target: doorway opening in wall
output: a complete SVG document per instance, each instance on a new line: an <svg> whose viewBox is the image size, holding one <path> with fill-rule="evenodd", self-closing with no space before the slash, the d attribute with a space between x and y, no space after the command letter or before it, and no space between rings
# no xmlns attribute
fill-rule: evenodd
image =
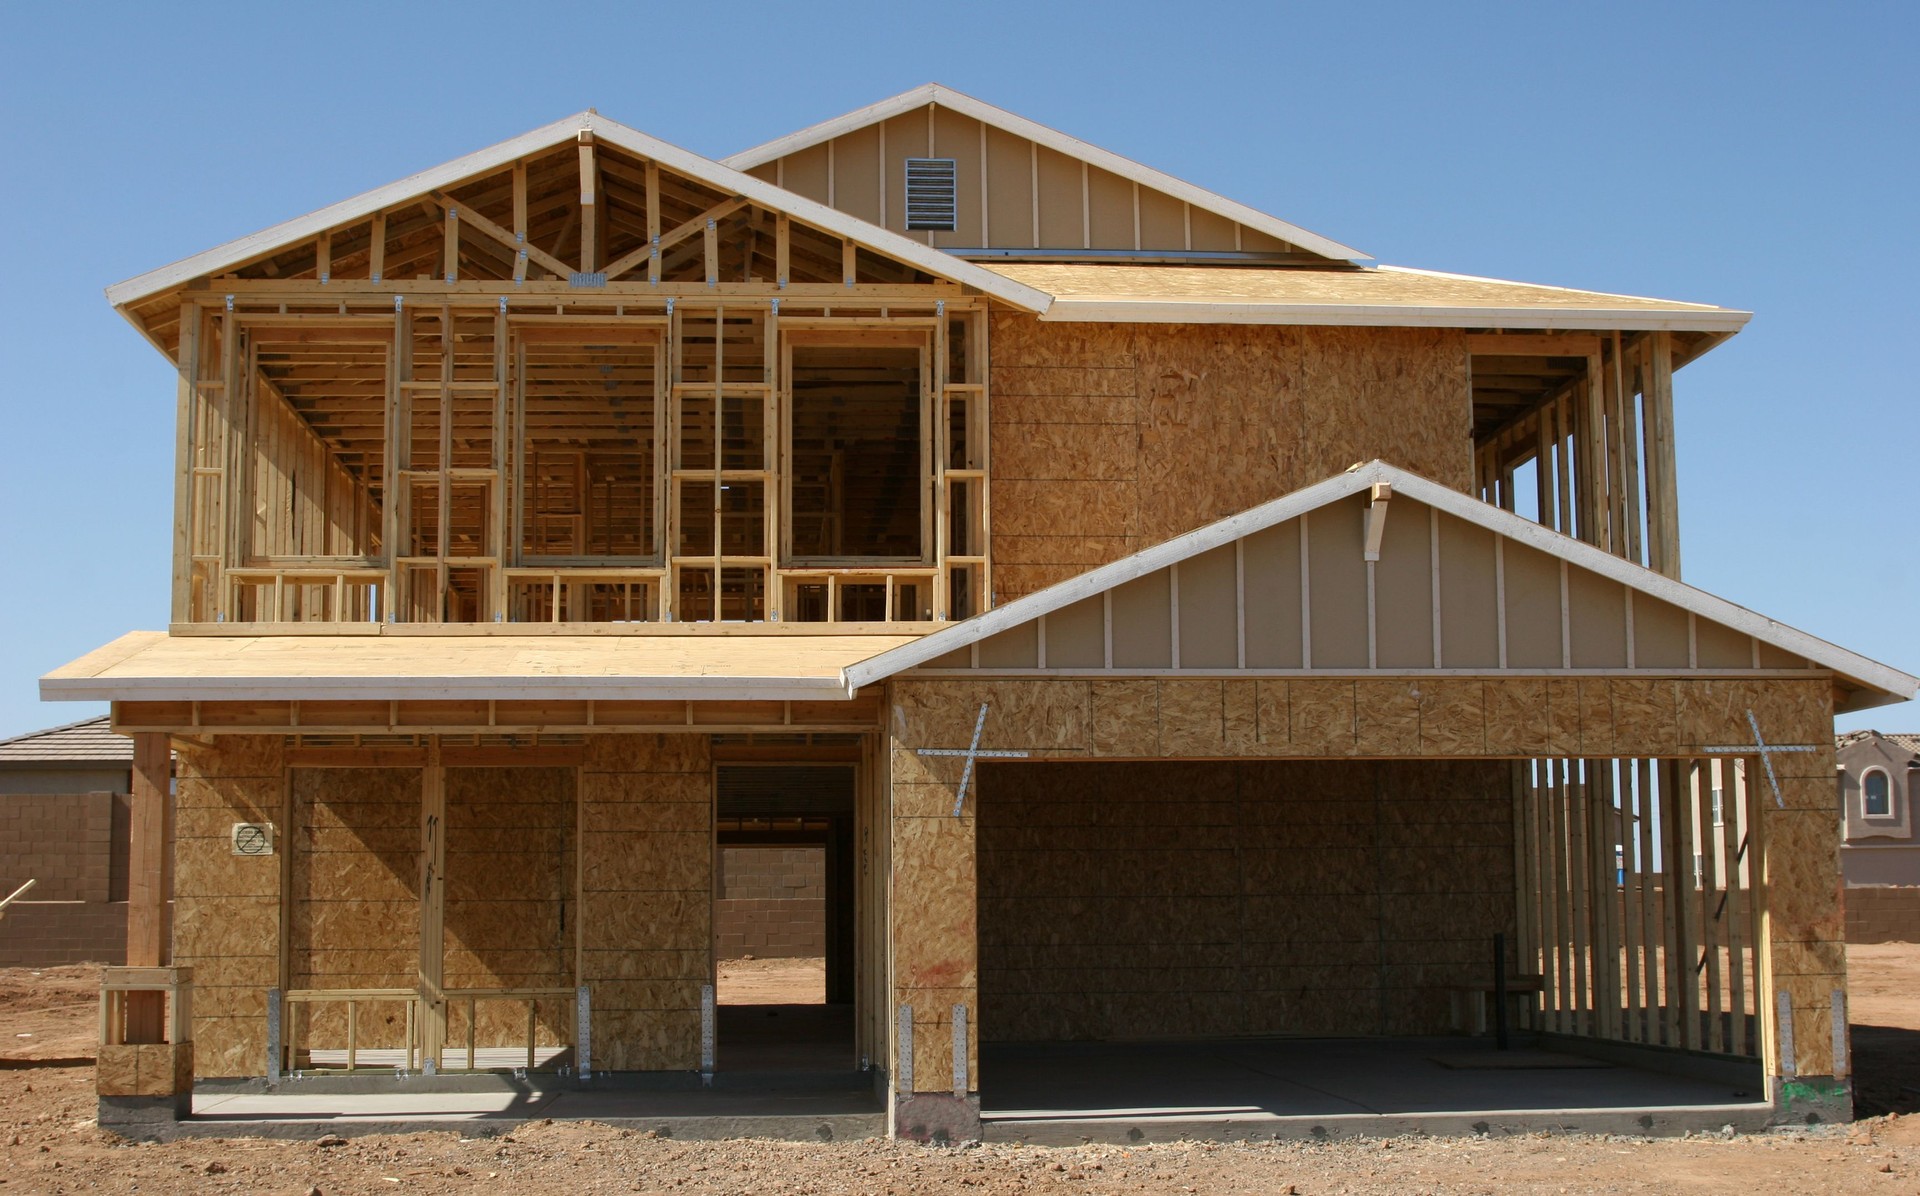
<svg viewBox="0 0 1920 1196"><path fill-rule="evenodd" d="M855 1029L854 768L849 764L758 764L719 766L713 925L716 1011L716 1067L726 1071L839 1071L856 1069Z"/></svg>

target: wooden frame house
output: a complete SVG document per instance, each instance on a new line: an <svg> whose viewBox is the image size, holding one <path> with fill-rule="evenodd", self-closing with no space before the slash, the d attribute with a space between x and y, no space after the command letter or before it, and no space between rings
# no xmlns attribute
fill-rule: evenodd
<svg viewBox="0 0 1920 1196"><path fill-rule="evenodd" d="M778 824L837 846L829 990L853 1011L843 1066L869 1071L896 1133L979 1135L980 1043L1282 1034L1408 1037L1445 1032L1458 999L1489 984L1497 934L1519 1024L1578 1046L1746 1061L1783 1118L1850 1108L1834 816L1833 714L1913 696L1916 680L1682 583L1672 376L1747 321L1733 309L1376 266L1355 250L937 85L928 86L718 162L587 112L114 286L108 298L178 368L172 625L126 635L44 678L45 698L106 701L137 746L134 867L156 870L166 820L176 824L172 942L159 936L158 891L135 878L131 965L101 1057L103 1109L177 1108L184 1077L269 1077L376 1056L411 1072L498 1063L566 1067L576 1079L726 1068L712 1007L715 851ZM832 765L836 794L779 778ZM1734 814L1702 817L1710 789Z"/></svg>

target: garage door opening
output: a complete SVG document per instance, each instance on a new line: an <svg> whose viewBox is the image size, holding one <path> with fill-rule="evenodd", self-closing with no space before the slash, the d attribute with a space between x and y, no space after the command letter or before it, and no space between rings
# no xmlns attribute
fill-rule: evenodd
<svg viewBox="0 0 1920 1196"><path fill-rule="evenodd" d="M981 1093L985 1116L1017 1124L1019 1134L1046 1141L1042 1122L1086 1132L1102 1118L1149 1135L1195 1133L1215 1119L1411 1116L1452 1109L1679 1106L1740 1120L1758 1109L1757 1067L1729 1064L1737 1078L1657 1076L1636 1066L1602 1063L1545 1034L1520 950L1516 800L1513 766L1507 761L1181 761L994 763L981 769L978 836ZM1500 935L1519 1051L1504 1053L1464 1014L1492 983L1495 936Z"/></svg>

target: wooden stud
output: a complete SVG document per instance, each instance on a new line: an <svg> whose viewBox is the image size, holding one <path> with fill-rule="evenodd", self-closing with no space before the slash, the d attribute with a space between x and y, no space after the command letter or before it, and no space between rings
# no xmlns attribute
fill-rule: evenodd
<svg viewBox="0 0 1920 1196"><path fill-rule="evenodd" d="M596 273L598 258L599 206L597 202L597 168L592 131L582 130L578 138L578 154L580 185L581 273Z"/></svg>
<svg viewBox="0 0 1920 1196"><path fill-rule="evenodd" d="M369 282L375 284L383 282L387 236L387 218L384 210L373 214L371 218L369 264Z"/></svg>
<svg viewBox="0 0 1920 1196"><path fill-rule="evenodd" d="M658 285L661 278L661 205L660 174L658 162L649 160L646 165L646 205L648 265L647 280L650 285Z"/></svg>
<svg viewBox="0 0 1920 1196"><path fill-rule="evenodd" d="M459 282L459 222L457 206L450 204L444 208L443 225L442 273L447 284L451 285Z"/></svg>
<svg viewBox="0 0 1920 1196"><path fill-rule="evenodd" d="M193 621L192 596L193 525L196 471L195 464L199 392L201 308L190 300L181 302L179 313L178 375L175 429L175 476L171 616L173 622Z"/></svg>

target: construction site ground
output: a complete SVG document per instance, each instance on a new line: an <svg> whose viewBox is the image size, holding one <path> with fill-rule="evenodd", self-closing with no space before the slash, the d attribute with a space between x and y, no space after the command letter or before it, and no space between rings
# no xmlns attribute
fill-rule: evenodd
<svg viewBox="0 0 1920 1196"><path fill-rule="evenodd" d="M134 1144L96 1127L92 1062L97 1020L97 968L0 969L0 1196L10 1192L271 1193L467 1192L871 1194L1065 1192L1096 1193L1638 1193L1920 1193L1920 945L1886 944L1850 949L1858 1123L1768 1134L1654 1139L1553 1134L1518 1136L1218 1144L1204 1141L1137 1146L1038 1147L995 1144L941 1148L889 1142L682 1141L585 1122L535 1121L495 1138L441 1132L296 1141L234 1138ZM750 1002L819 998L819 966L811 962L753 960L727 964Z"/></svg>

